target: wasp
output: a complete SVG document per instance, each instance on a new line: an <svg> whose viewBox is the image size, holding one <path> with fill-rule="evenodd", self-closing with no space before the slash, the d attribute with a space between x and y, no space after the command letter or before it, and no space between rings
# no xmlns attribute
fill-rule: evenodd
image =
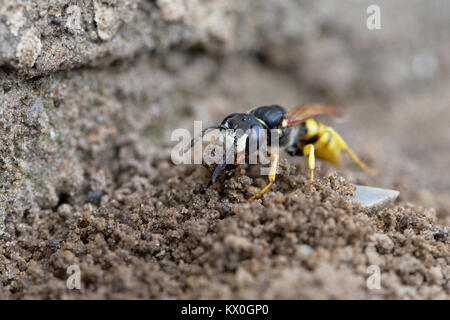
<svg viewBox="0 0 450 320"><path fill-rule="evenodd" d="M253 152L258 151L256 147L252 151L250 140L255 141L257 146L263 146L262 140L266 141L267 152L271 159L271 164L268 176L269 183L258 193L251 197L248 202L261 197L274 185L280 156L279 150L284 149L292 156L303 156L308 158L308 165L310 172L310 183L314 184L314 174L316 167L316 158L329 162L337 166L341 163L342 152L346 152L356 164L371 175L376 175L378 171L367 166L349 147L340 134L330 127L314 119L319 116L336 116L341 113L338 108L321 104L305 104L288 110L278 105L261 106L252 109L246 113L233 113L224 118L220 125L208 127L200 133L202 138L208 130L219 129L222 134L218 137L229 146L233 146L227 149L223 161L217 165L210 179L213 184L224 169L235 168ZM278 147L276 152L271 150L271 142L269 138L271 131L278 134ZM185 151L193 147L196 140L195 137ZM234 164L228 164L228 160L234 155ZM238 135L237 131L245 133Z"/></svg>

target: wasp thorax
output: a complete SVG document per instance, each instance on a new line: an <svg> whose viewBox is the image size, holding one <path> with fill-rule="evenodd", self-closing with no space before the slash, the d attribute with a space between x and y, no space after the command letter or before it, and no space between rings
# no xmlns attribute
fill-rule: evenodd
<svg viewBox="0 0 450 320"><path fill-rule="evenodd" d="M264 123L267 128L272 129L278 128L282 122L283 119L286 114L286 110L282 107L278 105L272 105L270 106L264 106L258 107L250 111L250 114L257 118L260 122ZM284 127L288 127L286 123Z"/></svg>

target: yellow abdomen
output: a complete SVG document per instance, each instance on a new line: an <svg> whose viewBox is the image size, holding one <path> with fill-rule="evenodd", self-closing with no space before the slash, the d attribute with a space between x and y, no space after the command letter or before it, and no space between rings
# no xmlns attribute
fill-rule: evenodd
<svg viewBox="0 0 450 320"><path fill-rule="evenodd" d="M306 137L308 139L312 139L317 140L311 144L313 144L315 149L315 154L317 158L327 161L335 165L339 165L341 160L341 150L332 134L330 133L325 125L313 119L307 119L305 125L307 130Z"/></svg>

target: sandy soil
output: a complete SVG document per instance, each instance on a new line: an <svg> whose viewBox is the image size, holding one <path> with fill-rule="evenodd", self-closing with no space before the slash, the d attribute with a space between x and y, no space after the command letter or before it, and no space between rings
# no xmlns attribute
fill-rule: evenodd
<svg viewBox="0 0 450 320"><path fill-rule="evenodd" d="M54 7L43 5L29 8L21 30L11 30L11 19L20 19L21 6L1 13L0 36L5 39L0 44L0 299L152 298L163 299L189 298L386 299L449 299L450 295L450 189L449 152L450 88L448 42L450 32L446 12L438 4L412 6L384 1L385 23L379 34L366 30L361 17L366 5L300 2L253 2L242 8L236 0L230 9L215 0L210 8L205 3L176 22L171 12L152 2L142 2L133 19L120 0L101 11L90 5L82 13L82 26L66 25L78 8L67 9L64 0ZM310 188L304 159L283 155L276 183L263 199L247 204L246 200L267 183L256 169L239 168L214 185L208 187L211 171L201 166L174 166L170 160L170 134L174 128L192 128L194 119L213 125L232 112L241 112L258 105L277 103L287 107L310 101L342 106L345 116L341 119L322 119L338 130L363 160L382 171L378 177L369 177L347 158L340 169L319 161L316 184ZM400 197L393 207L370 213L351 201L354 183L400 190ZM77 265L81 268L81 291L66 288L68 266ZM368 266L377 265L381 272L381 290L371 290L366 286ZM114 19L99 19L99 13L113 14ZM112 21L114 29L94 21ZM212 10L215 14L212 20L202 18Z"/></svg>
<svg viewBox="0 0 450 320"><path fill-rule="evenodd" d="M245 200L266 184L266 180L258 176L258 170L250 170L248 176L244 168L232 172L223 182L207 187L211 172L204 167L191 165L173 166L168 157L168 150L141 148L132 141L123 141L114 177L101 170L92 182L104 187L97 194L91 191L87 196L88 203L80 206L61 203L53 210L41 211L37 222L30 226L26 217L18 226L16 236L1 247L3 287L2 298L191 298L276 298L339 299L420 298L447 299L449 292L449 237L437 223L434 210L403 203L376 213L369 213L350 200L354 190L350 183L335 173L329 173L317 180L313 188L309 186L305 167L302 162L291 166L292 159L282 159L277 185L261 200L246 204ZM69 291L66 287L66 267L78 264L82 271L82 290ZM381 290L368 290L366 284L369 265L378 265L382 273Z"/></svg>

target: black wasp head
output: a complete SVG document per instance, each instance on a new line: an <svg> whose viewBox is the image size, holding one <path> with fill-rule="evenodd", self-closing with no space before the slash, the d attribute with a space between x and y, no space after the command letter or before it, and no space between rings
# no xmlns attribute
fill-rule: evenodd
<svg viewBox="0 0 450 320"><path fill-rule="evenodd" d="M245 113L235 113L228 116L222 121L221 126L227 128L225 136L229 139L233 138L235 142L235 146L238 152L242 152L246 148L248 149L250 144L250 150L255 152L256 148L251 146L261 144L265 135L266 128L254 115Z"/></svg>
<svg viewBox="0 0 450 320"><path fill-rule="evenodd" d="M254 115L243 113L233 113L225 118L218 127L221 129L221 139L226 149L223 163L219 164L214 171L211 181L214 182L222 170L226 168L229 163L229 160L239 154L249 154L255 152L262 144L266 136L266 128Z"/></svg>
<svg viewBox="0 0 450 320"><path fill-rule="evenodd" d="M248 113L235 113L231 114L224 119L218 127L222 130L222 142L224 142L227 150L223 164L218 165L212 177L213 182L219 174L224 168L227 161L234 153L240 153L244 152L248 155L258 150L265 148L270 141L270 130L278 128L287 111L282 107L277 105L257 107Z"/></svg>
<svg viewBox="0 0 450 320"><path fill-rule="evenodd" d="M221 125L233 130L242 129L240 130L246 131L254 126L259 124L258 120L253 116L249 114L243 113L233 113L225 118L222 122Z"/></svg>

